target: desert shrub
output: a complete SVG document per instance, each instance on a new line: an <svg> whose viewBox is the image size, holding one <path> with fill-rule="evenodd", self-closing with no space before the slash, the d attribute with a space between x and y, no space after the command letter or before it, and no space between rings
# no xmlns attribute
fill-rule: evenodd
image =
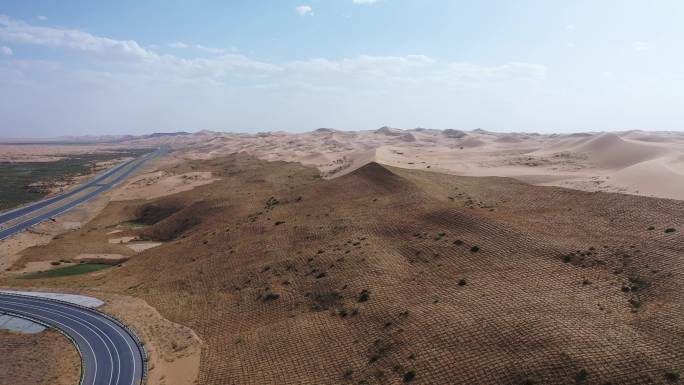
<svg viewBox="0 0 684 385"><path fill-rule="evenodd" d="M586 382L589 377L589 374L587 370L586 369L582 369L576 374L575 379L576 384L582 384Z"/></svg>
<svg viewBox="0 0 684 385"><path fill-rule="evenodd" d="M329 291L316 294L313 299L312 310L327 310L337 305L342 298L342 297L338 292L334 291Z"/></svg>
<svg viewBox="0 0 684 385"><path fill-rule="evenodd" d="M368 301L370 298L370 293L369 291L364 289L360 294L357 301L360 303Z"/></svg>
<svg viewBox="0 0 684 385"><path fill-rule="evenodd" d="M664 375L665 379L669 382L678 382L680 378L680 374L679 370L671 369L670 369L666 371Z"/></svg>
<svg viewBox="0 0 684 385"><path fill-rule="evenodd" d="M50 264L54 266L57 266L61 264L61 262L59 261L52 261Z"/></svg>
<svg viewBox="0 0 684 385"><path fill-rule="evenodd" d="M463 241L459 239L460 240L455 240L454 243L456 245L463 245L464 243L464 241Z"/></svg>
<svg viewBox="0 0 684 385"><path fill-rule="evenodd" d="M458 283L459 286L465 286L466 284L466 280L464 279L460 279Z"/></svg>
<svg viewBox="0 0 684 385"><path fill-rule="evenodd" d="M480 251L480 247L476 245L475 245L471 247L470 251L474 253L478 252Z"/></svg>
<svg viewBox="0 0 684 385"><path fill-rule="evenodd" d="M405 383L409 383L413 381L415 379L416 375L416 371L414 370L410 370L406 372L405 372L403 376L403 382Z"/></svg>
<svg viewBox="0 0 684 385"><path fill-rule="evenodd" d="M671 233L676 232L676 229L672 228L668 228L663 231L666 233Z"/></svg>
<svg viewBox="0 0 684 385"><path fill-rule="evenodd" d="M564 255L562 258L563 262L566 263L570 263L572 260L572 255Z"/></svg>
<svg viewBox="0 0 684 385"><path fill-rule="evenodd" d="M650 231L655 230L655 226L649 226L648 229Z"/></svg>
<svg viewBox="0 0 684 385"><path fill-rule="evenodd" d="M281 202L279 202L279 200L273 197L270 197L265 204L265 209L271 209Z"/></svg>
<svg viewBox="0 0 684 385"><path fill-rule="evenodd" d="M353 374L353 370L352 369L348 369L344 372L343 377L343 378L348 380L352 378Z"/></svg>
<svg viewBox="0 0 684 385"><path fill-rule="evenodd" d="M287 222L283 221L276 221L274 224L274 226L278 226L282 224L284 224Z"/></svg>
<svg viewBox="0 0 684 385"><path fill-rule="evenodd" d="M263 297L263 301L266 302L270 302L275 300L279 298L280 297L278 294L274 293L268 293Z"/></svg>

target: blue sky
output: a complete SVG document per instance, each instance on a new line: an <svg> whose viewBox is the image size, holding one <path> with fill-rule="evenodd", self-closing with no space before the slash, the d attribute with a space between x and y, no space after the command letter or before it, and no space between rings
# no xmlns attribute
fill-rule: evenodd
<svg viewBox="0 0 684 385"><path fill-rule="evenodd" d="M511 0L449 1L445 0L177 1L0 1L0 137L24 137L115 134L204 129L248 132L274 130L305 131L321 127L368 129L384 126L471 129L480 127L500 131L565 132L595 130L681 130L684 119L684 44L684 2L677 0L607 0L597 1Z"/></svg>

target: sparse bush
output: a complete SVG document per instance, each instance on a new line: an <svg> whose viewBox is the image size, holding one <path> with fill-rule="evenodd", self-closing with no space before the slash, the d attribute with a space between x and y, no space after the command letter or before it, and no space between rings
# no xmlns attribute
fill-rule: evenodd
<svg viewBox="0 0 684 385"><path fill-rule="evenodd" d="M464 279L460 279L458 283L459 286L465 286L466 284L466 280Z"/></svg>
<svg viewBox="0 0 684 385"><path fill-rule="evenodd" d="M279 298L280 297L278 294L274 293L268 293L263 297L263 301L266 302L270 302L275 300Z"/></svg>
<svg viewBox="0 0 684 385"><path fill-rule="evenodd" d="M334 291L328 291L317 294L313 299L312 309L317 311L320 310L327 310L336 306L342 297L338 292Z"/></svg>
<svg viewBox="0 0 684 385"><path fill-rule="evenodd" d="M282 224L284 224L287 222L283 221L276 221L274 224L274 226L278 226Z"/></svg>
<svg viewBox="0 0 684 385"><path fill-rule="evenodd" d="M343 378L348 380L352 378L353 374L353 370L352 369L348 369L344 372L343 377Z"/></svg>
<svg viewBox="0 0 684 385"><path fill-rule="evenodd" d="M413 381L415 379L416 375L416 371L415 370L411 370L404 373L403 378L403 382L405 383L409 383Z"/></svg>
<svg viewBox="0 0 684 385"><path fill-rule="evenodd" d="M648 229L650 231L655 230L655 226L649 226Z"/></svg>
<svg viewBox="0 0 684 385"><path fill-rule="evenodd" d="M464 244L464 241L463 241L459 239L460 240L455 240L454 243L455 245L459 245L459 246Z"/></svg>
<svg viewBox="0 0 684 385"><path fill-rule="evenodd" d="M576 384L582 384L586 382L589 377L589 374L587 370L586 369L582 369L576 374L575 379Z"/></svg>
<svg viewBox="0 0 684 385"><path fill-rule="evenodd" d="M570 263L572 260L572 255L567 254L569 255L564 255L562 258L563 262L566 263Z"/></svg>
<svg viewBox="0 0 684 385"><path fill-rule="evenodd" d="M50 264L54 266L57 266L61 264L61 262L59 261L52 261Z"/></svg>
<svg viewBox="0 0 684 385"><path fill-rule="evenodd" d="M668 228L663 231L666 233L671 233L676 232L676 229L674 228Z"/></svg>
<svg viewBox="0 0 684 385"><path fill-rule="evenodd" d="M667 381L670 382L675 383L673 382L678 382L680 378L680 370L670 369L665 372L664 376Z"/></svg>
<svg viewBox="0 0 684 385"><path fill-rule="evenodd" d="M357 301L360 303L368 301L370 298L370 293L369 291L364 289L360 294Z"/></svg>
<svg viewBox="0 0 684 385"><path fill-rule="evenodd" d="M478 252L480 251L480 247L476 245L475 245L471 247L470 251L474 253Z"/></svg>

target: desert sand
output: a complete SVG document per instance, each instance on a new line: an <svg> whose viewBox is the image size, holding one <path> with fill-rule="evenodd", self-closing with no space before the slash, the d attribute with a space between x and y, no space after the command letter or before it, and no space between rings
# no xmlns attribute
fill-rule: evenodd
<svg viewBox="0 0 684 385"><path fill-rule="evenodd" d="M80 378L80 359L76 349L66 337L54 330L49 330L34 334L23 334L15 333L0 329L0 364L0 385L30 384L35 385L72 385L78 383Z"/></svg>
<svg viewBox="0 0 684 385"><path fill-rule="evenodd" d="M558 186L589 191L616 192L684 200L684 133L634 131L614 133L590 133L545 135L522 133L496 133L478 129L471 131L420 129L403 130L387 127L370 131L342 131L331 129L321 129L306 133L273 132L254 134L219 133L205 131L196 134L132 140L129 145L149 145L168 144L178 151L171 155L178 162L200 159L208 160L234 153L243 152L265 160L297 162L318 168L326 179L344 175L372 161L391 166L467 176L507 176L536 185ZM169 184L177 191L182 191L184 185L197 186L212 180L210 176L203 175L195 180L179 182L185 177L176 175L174 180L158 184L159 188ZM142 179L149 181L150 176Z"/></svg>

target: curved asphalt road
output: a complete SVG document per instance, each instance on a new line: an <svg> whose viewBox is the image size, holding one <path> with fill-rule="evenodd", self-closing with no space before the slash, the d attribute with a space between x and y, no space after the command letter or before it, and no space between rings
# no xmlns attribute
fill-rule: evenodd
<svg viewBox="0 0 684 385"><path fill-rule="evenodd" d="M71 338L76 345L81 355L83 365L81 385L140 385L143 379L145 364L144 353L131 333L112 319L94 310L52 300L27 296L0 294L0 311L11 313L50 325L60 330Z"/></svg>
<svg viewBox="0 0 684 385"><path fill-rule="evenodd" d="M0 240L22 231L34 225L61 214L71 209L76 206L89 200L120 183L129 176L148 160L164 153L168 150L168 146L162 146L155 152L127 162L115 167L72 191L7 212L0 215L0 225L10 220L30 215L34 211L40 210L45 207L58 202L89 188L94 188L93 190L74 200L57 207L43 214L31 217L13 226L0 231ZM126 168L129 167L126 171L117 176L112 180L105 183L101 183L105 180Z"/></svg>

